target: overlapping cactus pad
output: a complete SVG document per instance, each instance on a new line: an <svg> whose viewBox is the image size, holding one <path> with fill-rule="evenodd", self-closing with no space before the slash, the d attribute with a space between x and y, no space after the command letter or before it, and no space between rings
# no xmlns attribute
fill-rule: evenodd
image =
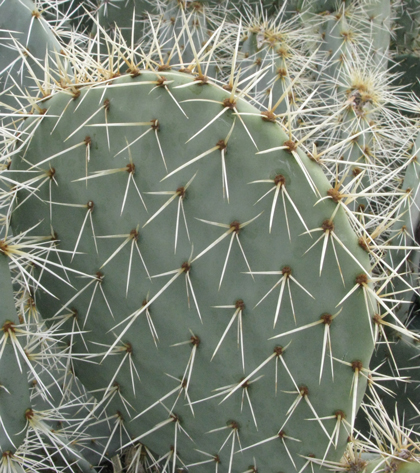
<svg viewBox="0 0 420 473"><path fill-rule="evenodd" d="M106 409L112 433L103 450L110 455L122 446L143 444L173 470L187 467L192 471L213 471L219 464L224 472L243 472L258 467L262 472L300 471L312 456L337 462L342 455L366 384L364 375L373 349L372 308L373 302L368 273L368 258L351 229L336 192L332 191L321 169L279 124L235 95L201 77L173 71L160 72L140 71L80 89L78 94L61 93L42 103L46 113L27 119L28 145L12 158L11 175L22 183L11 222L16 234L37 225L33 233L54 238L56 246L46 255L55 276L42 265L35 267L38 289L33 295L37 307L51 326L69 333L77 326L77 332L64 338L76 374L98 401L78 428L80 432Z"/></svg>
<svg viewBox="0 0 420 473"><path fill-rule="evenodd" d="M22 442L25 436L26 411L30 406L30 394L24 362L19 361L21 354L17 348L16 338L21 335L21 330L17 329L19 322L15 309L8 262L6 256L0 255L0 282L2 289L2 301L0 311L0 318L2 325L2 334L0 340L0 352L2 356L2 361L0 369L0 416L2 427L0 434L0 440L3 452L3 457L7 456L12 451Z"/></svg>

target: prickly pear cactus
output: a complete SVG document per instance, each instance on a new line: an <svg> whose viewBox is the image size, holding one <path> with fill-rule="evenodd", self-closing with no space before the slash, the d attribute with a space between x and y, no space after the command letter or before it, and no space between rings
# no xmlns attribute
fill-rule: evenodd
<svg viewBox="0 0 420 473"><path fill-rule="evenodd" d="M253 77L255 85L249 92L259 106L274 111L278 115L297 108L304 100L308 100L308 92L311 86L310 76L311 72L307 66L308 45L307 38L308 32L300 23L298 17L286 20L284 8L269 22L261 13L256 12L247 19L241 43L241 49L238 55L238 68L241 72L241 80L245 82ZM237 56L233 52L233 57Z"/></svg>
<svg viewBox="0 0 420 473"><path fill-rule="evenodd" d="M367 258L349 224L340 203L330 198L332 191L320 168L266 111L262 113L234 94L211 83L206 77L167 71L163 74L149 70L132 72L109 82L83 88L76 94L60 93L43 103L46 112L26 120L31 135L22 152L11 157L13 178L20 181L12 223L16 235L36 225L37 235L51 235L56 247L35 270L38 280L34 296L35 304L52 329L72 333L64 350L72 355L73 370L98 401L77 428L82 430L106 409L112 434L103 452L112 456L111 443L117 439L118 447L137 446L159 454L161 464L177 468L197 466L196 471L208 471L209 463L222 464L226 471L243 472L253 465L266 471L298 471L308 465L312 456L338 461L344 451L365 386L365 378L373 346L372 310L375 304ZM40 178L35 191L27 185L34 174Z"/></svg>
<svg viewBox="0 0 420 473"><path fill-rule="evenodd" d="M2 457L0 463L14 464L13 456L25 437L26 412L30 407L30 391L26 372L27 368L24 357L24 349L25 343L22 343L22 334L24 339L24 331L21 326L16 311L8 263L7 250L0 241L0 283L2 290L2 301L0 309L0 324L2 331L0 342L0 441Z"/></svg>
<svg viewBox="0 0 420 473"><path fill-rule="evenodd" d="M0 29L3 33L0 61L0 118L12 110L20 110L22 106L22 97L29 88L31 93L36 84L45 96L51 92L50 88L54 80L58 80L57 76L53 77L49 76L48 70L51 64L60 65L64 71L67 68L59 56L61 47L55 35L42 15L42 11L30 0L11 0L0 3Z"/></svg>
<svg viewBox="0 0 420 473"><path fill-rule="evenodd" d="M110 2L105 0L99 2L95 12L97 18L98 24L94 23L93 34L97 33L98 27L103 28L112 38L117 27L126 40L129 45L133 38L134 44L143 37L143 29L142 20L146 19L148 13L155 13L156 6L155 2L151 2L147 0L132 0L121 2ZM133 25L135 25L134 36L132 39Z"/></svg>

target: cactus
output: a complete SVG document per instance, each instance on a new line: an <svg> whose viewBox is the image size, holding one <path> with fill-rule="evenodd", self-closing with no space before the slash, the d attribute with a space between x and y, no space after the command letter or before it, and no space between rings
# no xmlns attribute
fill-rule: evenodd
<svg viewBox="0 0 420 473"><path fill-rule="evenodd" d="M28 93L32 94L32 90L26 90L37 88L38 92L45 96L49 95L57 77L50 76L49 70L51 66L51 71L59 68L66 71L66 67L60 60L59 55L61 47L54 32L42 15L40 10L29 0L12 0L0 3L0 28L4 35L2 51L0 58L0 113L3 115L11 110L21 111L22 106L21 99ZM54 67L51 63L55 63Z"/></svg>
<svg viewBox="0 0 420 473"><path fill-rule="evenodd" d="M24 358L24 345L21 341L25 333L20 326L20 322L16 312L12 285L6 253L7 249L2 244L0 259L0 282L2 290L2 302L0 310L0 321L2 328L2 335L0 345L1 354L0 375L0 440L3 456L5 462L13 462L14 454L23 441L25 436L26 410L31 407L30 398L30 393L26 371L26 364Z"/></svg>
<svg viewBox="0 0 420 473"><path fill-rule="evenodd" d="M76 99L60 93L44 104L49 108L26 150L24 162L17 155L11 160L15 178L23 182L11 220L17 234L40 222L36 232L56 234L65 265L89 279L70 280L76 291L45 273L37 279L59 299L55 300L40 291L36 298L37 309L53 324L65 317L77 317L84 333L73 338L73 349L81 359L101 361L92 379L89 363L74 361L76 374L90 391L101 393L91 417L106 404L110 412L121 413L118 421L134 441L143 441L153 451L176 444L170 461L193 464L204 459L191 448L192 439L199 450L217 455L223 464L245 469L255 456L258 466L276 454L276 465L303 466L299 453L340 458L347 434L343 424L337 445L332 446L329 437L332 427L320 420L340 409L352 427L365 380L358 374L368 363L373 345L370 325L371 293L367 273L367 260L341 209L332 201L317 202L320 195L327 195L329 187L316 163L310 161L277 125L235 95L209 83L203 85L192 76L168 71L163 78L159 73L146 70L135 76L128 74L108 85L84 88ZM27 199L25 175L31 169L54 178L60 186L39 188L38 199ZM308 337L314 340L315 367L308 359L302 344ZM271 403L273 415L269 419L260 406ZM232 340L231 325L238 326L238 341ZM114 187L112 201L104 190ZM228 437L230 446L217 453ZM241 409L241 395L250 403ZM171 126L172 116L178 116L176 127ZM26 120L30 128L39 118ZM261 198L271 190L272 198ZM320 287L329 287L324 296ZM306 268L316 268L312 275Z"/></svg>
<svg viewBox="0 0 420 473"><path fill-rule="evenodd" d="M389 337L389 346L380 347L375 355L377 365L383 365L380 372L391 377L393 376L397 378L396 382L389 385L392 395L383 396L382 400L385 407L386 411L398 416L399 422L407 427L416 429L419 414L416 389L417 391L419 383L419 360L420 354L418 343L405 336L398 334L394 334L393 338Z"/></svg>
<svg viewBox="0 0 420 473"><path fill-rule="evenodd" d="M415 181L413 151L405 148L417 131L395 109L415 110L401 96L389 94L396 107L389 109L374 99L368 103L380 110L359 110L359 103L345 103L347 118L337 122L336 103L356 89L346 90L353 53L369 68L379 71L376 57L357 44L339 68L314 53L313 25L303 26L298 56L291 47L287 59L270 57L270 44L250 45L254 31L244 40L232 6L226 5L206 5L196 10L214 31L197 33L209 43L200 49L186 11L178 5L175 25L162 28L151 18L152 39L133 49L117 36L106 36L107 52L101 55L102 26L92 41L76 35L60 53L72 66L74 74L56 70L51 94L37 94L22 111L29 116L3 135L1 204L4 227L0 250L7 256L8 241L18 241L11 263L14 297L25 339L31 392L23 374L19 379L26 404L20 432L11 420L7 432L19 432L14 452L3 456L0 472L13 471L50 468L56 471L89 470L110 461L114 471L177 470L243 472L324 470L381 471L389 468L418 471L418 435L390 420L389 406L377 396L386 381L399 380L392 372L377 376L381 359L371 358L374 348L389 342L392 330L415 345L419 337L399 321L398 303L415 295L418 282L401 270L401 255L411 250L410 262L416 261L416 248L390 246L385 257L385 243L401 226L403 217L413 227L414 203L405 214L407 196L401 175ZM284 65L290 72L267 105L258 90L260 75L246 72L248 47L273 71ZM355 156L346 164L338 159L344 151L367 143L375 150L375 160L365 163L368 180L361 186L341 187ZM364 44L378 40L379 55L388 49L386 36L376 22ZM267 42L273 25L279 42L285 39L265 9L260 19ZM338 92L320 85L327 72L339 85ZM391 428L405 433L401 443L381 434ZM371 2L355 10L354 22L369 9L378 6ZM38 462L19 456L34 444ZM364 200L368 211L362 213L350 203ZM0 436L2 452L11 452L10 444ZM393 125L392 145L382 135ZM17 364L20 358L4 356L5 364ZM220 24L223 9L230 15ZM272 85L271 71L263 80ZM296 19L285 26L295 30ZM12 400L22 410L22 400Z"/></svg>
<svg viewBox="0 0 420 473"><path fill-rule="evenodd" d="M132 0L122 2L116 1L112 2L101 0L95 11L98 23L94 23L92 34L98 33L98 27L102 28L113 38L116 26L129 45L133 39L135 45L143 37L143 29L142 24L148 13L156 13L153 2L146 0ZM135 33L132 39L132 30ZM137 26L133 30L133 24Z"/></svg>
<svg viewBox="0 0 420 473"><path fill-rule="evenodd" d="M258 107L286 115L288 111L296 111L302 102L306 100L308 92L311 88L312 68L307 66L308 40L308 31L299 24L298 18L292 18L286 21L284 7L271 21L267 21L261 13L256 12L247 19L247 23L244 28L241 50L238 56L238 68L241 72L241 83L256 84L248 93L253 97Z"/></svg>

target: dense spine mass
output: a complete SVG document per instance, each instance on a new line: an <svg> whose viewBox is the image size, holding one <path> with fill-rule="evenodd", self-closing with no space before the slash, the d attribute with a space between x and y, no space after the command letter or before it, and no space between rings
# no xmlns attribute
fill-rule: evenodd
<svg viewBox="0 0 420 473"><path fill-rule="evenodd" d="M56 36L60 27L59 16L56 7L47 8L47 14L58 16L54 30L50 26L42 15L42 11L30 0L11 0L0 3L0 28L2 32L2 45L0 59L0 112L3 116L6 112L12 113L12 109L20 109L23 101L26 107L25 93L29 92L34 95L40 94L45 96L49 95L54 84L57 79L57 73L52 71L66 70L65 64L60 63L59 54L61 46Z"/></svg>

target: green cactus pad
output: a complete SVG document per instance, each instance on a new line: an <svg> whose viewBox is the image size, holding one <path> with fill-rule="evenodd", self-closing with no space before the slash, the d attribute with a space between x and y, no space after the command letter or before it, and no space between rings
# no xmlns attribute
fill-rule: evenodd
<svg viewBox="0 0 420 473"><path fill-rule="evenodd" d="M26 421L25 412L30 406L30 392L27 374L27 367L22 354L25 344L25 337L21 337L24 329L21 325L16 312L7 256L4 254L5 248L3 239L0 243L0 284L1 290L0 323L1 330L0 345L0 446L2 455L11 458L26 436Z"/></svg>
<svg viewBox="0 0 420 473"><path fill-rule="evenodd" d="M44 82L47 76L46 71L53 63L55 68L60 59L58 58L61 47L53 31L43 17L41 12L31 0L9 0L0 4L0 30L2 30L2 43L0 47L0 113L10 112L10 108L19 110L28 104L21 97L27 94L33 95L37 93L39 88L43 88L44 96L50 93L49 87L54 80L59 81L57 75L49 78L51 84ZM64 67L62 58L60 64Z"/></svg>
<svg viewBox="0 0 420 473"><path fill-rule="evenodd" d="M281 11L276 17L269 21L257 14L248 19L247 24L244 28L242 45L238 57L238 68L241 72L241 81L253 76L256 84L249 92L260 106L270 109L275 109L277 114L285 113L289 110L296 110L303 101L308 99L308 92L311 88L310 82L311 70L307 66L308 32L299 22L297 18L284 21L284 11Z"/></svg>
<svg viewBox="0 0 420 473"><path fill-rule="evenodd" d="M253 465L267 472L302 470L309 455L336 461L341 457L364 390L373 343L372 309L375 305L369 280L368 256L361 247L318 164L310 160L279 125L235 95L203 78L177 72L142 72L84 88L76 99L61 92L44 103L47 113L29 118L26 123L37 128L21 155L14 155L11 169L14 178L24 182L37 174L48 177L30 199L22 185L11 221L16 234L37 225L37 235L52 235L61 253L49 252L47 264L61 279L36 267L40 284L57 298L40 289L36 293L36 305L53 329L69 331L75 318L80 329L70 337L75 373L98 401L91 414L79 426L80 431L106 409L121 431L121 446L145 444L165 466L208 472L220 461L224 471L245 472ZM74 289L63 282L67 274Z"/></svg>

